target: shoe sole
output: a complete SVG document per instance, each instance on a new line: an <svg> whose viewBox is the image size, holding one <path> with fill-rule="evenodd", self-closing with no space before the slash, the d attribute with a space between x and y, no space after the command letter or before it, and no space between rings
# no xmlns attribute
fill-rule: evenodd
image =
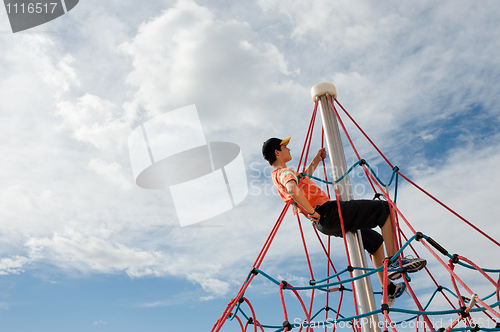
<svg viewBox="0 0 500 332"><path fill-rule="evenodd" d="M406 286L404 286L404 290L403 291L398 294L400 295L393 294L394 297L392 299L390 294L388 297L388 304L390 308L393 304L394 304L396 299L400 297L402 295L403 295L406 290Z"/></svg>
<svg viewBox="0 0 500 332"><path fill-rule="evenodd" d="M427 262L426 260L421 260L423 261L413 262L406 265L403 265L403 268L406 268L406 272L409 273L413 273L419 271L425 267ZM396 280L400 278L401 278L401 272L397 271L393 272L389 272L388 277L391 280Z"/></svg>

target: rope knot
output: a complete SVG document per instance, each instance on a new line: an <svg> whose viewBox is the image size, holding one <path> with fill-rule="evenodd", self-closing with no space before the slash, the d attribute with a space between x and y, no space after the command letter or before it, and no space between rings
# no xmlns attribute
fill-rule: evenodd
<svg viewBox="0 0 500 332"><path fill-rule="evenodd" d="M282 325L284 328L288 328L288 332L289 331L293 328L292 327L289 321L284 321L282 324Z"/></svg>

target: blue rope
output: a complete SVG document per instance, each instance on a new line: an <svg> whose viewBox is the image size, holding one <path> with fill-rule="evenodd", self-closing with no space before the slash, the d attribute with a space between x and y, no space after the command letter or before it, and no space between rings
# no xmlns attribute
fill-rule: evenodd
<svg viewBox="0 0 500 332"><path fill-rule="evenodd" d="M356 270L367 271L359 276L331 283L323 284L329 280L347 272L347 268L333 275L318 281L314 281L315 285L313 286L295 287L287 286L283 289L298 290L304 290L317 289L321 291L328 292L328 287L346 283L366 277L383 270L383 266L376 269L368 268L352 267ZM396 325L413 320L421 315L444 315L461 313L461 309L457 309L437 311L426 311L434 299L439 289L436 289L422 311L397 308L391 308L389 311L410 314L415 316L399 322L395 322ZM381 313L382 309L378 309L364 314L349 317L345 317L339 314L340 319L322 322L316 322L297 324L291 324L292 327L302 327L312 326L316 324L321 324L325 325L349 321L366 317L376 314ZM279 286L281 283L264 272L255 268L248 274L247 282L252 274L256 272L261 274L270 281ZM394 256L390 258L390 263L394 262L401 253L411 242L416 240L417 235L413 235L400 249ZM240 302L236 307L235 313L241 312L243 316L248 322L249 318L240 307ZM276 332L284 330L284 327L267 325L261 325L267 328L278 328ZM450 331L466 331L471 330L475 327L461 328L453 329ZM485 311L487 308L473 308L469 312L478 312ZM488 331L500 331L500 327L491 329L481 327L481 330ZM459 297L449 289L445 287L441 287L442 290L445 290L457 298ZM326 308L321 308L311 319L311 321L321 313ZM484 301L495 295L496 291L481 299ZM474 267L463 262L461 265L470 269L474 269ZM500 305L500 300L489 306L493 308ZM500 270L486 269L482 270L489 272L500 272ZM403 269L399 268L397 269L389 269L389 271L402 271ZM232 320L236 317L236 314L227 319ZM428 235L423 235L424 239L428 239ZM449 259L454 257L448 253ZM344 290L353 291L349 289L344 288ZM380 294L380 292L374 292L374 294ZM328 308L336 313L332 308ZM397 175L395 178L397 183Z"/></svg>
<svg viewBox="0 0 500 332"><path fill-rule="evenodd" d="M299 177L305 177L305 176L324 183L329 184L338 183L344 179L353 169L361 163L361 161L358 161L343 175L337 180L332 182L333 181L328 181L321 179L309 174L305 173L301 173L300 172Z"/></svg>
<svg viewBox="0 0 500 332"><path fill-rule="evenodd" d="M346 279L334 282L327 284L321 284L347 271L347 268L336 274L315 282L315 286L304 286L300 287L286 286L285 289L296 290L306 290L317 289L323 291L328 291L324 288L338 285L346 283L367 277L374 274L378 272L382 272L384 267L380 265L380 267L376 269L370 268L365 268L353 267L353 269L362 270L366 270L369 271L356 277ZM411 242L415 240L416 234L410 238L390 260L393 263L401 253ZM255 271L262 274L266 278L272 282L279 286L282 283L273 278L259 269L255 269ZM388 271L397 271L402 272L403 270L401 267L396 269L388 269Z"/></svg>
<svg viewBox="0 0 500 332"><path fill-rule="evenodd" d="M383 183L381 179L377 176L375 172L367 162L366 161L366 165L372 174L380 184L384 187L387 185Z"/></svg>
<svg viewBox="0 0 500 332"><path fill-rule="evenodd" d="M409 319L394 323L397 325L414 319L418 316L423 315L439 315L456 314L461 312L461 309L454 309L439 311L424 311L430 304L432 300L437 292L436 290L429 301L425 307L423 311L412 310L397 308L390 308L390 311L403 313L414 314L415 316ZM321 324L325 325L332 324L339 322L344 322L362 318L383 312L381 309L376 309L376 310L363 314L351 316L352 317L345 317L339 314L342 318L330 321L316 322L297 324L291 324L292 327L297 327L304 326L302 327L312 326L317 324ZM474 308L469 311L472 312L478 312L485 311L487 308ZM322 308L310 319L313 320L318 314L322 312L326 308ZM500 301L496 302L489 306L493 308L500 305ZM266 326L272 328L280 328L276 331L281 331L285 328L276 326ZM500 331L500 329L490 329L480 328L488 331ZM249 317L240 309L239 310L248 321ZM452 329L452 331L460 331L465 330L460 328L458 329ZM333 309L329 308L332 310L336 313ZM264 325L261 326L265 327Z"/></svg>
<svg viewBox="0 0 500 332"><path fill-rule="evenodd" d="M395 190L394 195L394 199L393 201L396 205L397 198L398 186L398 182L399 174L396 172Z"/></svg>
<svg viewBox="0 0 500 332"><path fill-rule="evenodd" d="M447 291L456 298L458 299L458 298L457 294L456 294L452 291L446 287L442 287L442 289ZM492 297L496 294L496 291L495 291L483 298L480 299L483 301L484 301ZM471 301L466 301L464 298L464 302L468 303Z"/></svg>
<svg viewBox="0 0 500 332"><path fill-rule="evenodd" d="M481 268L483 271L488 272L495 273L499 273L500 271L500 269L495 269ZM460 265L467 268L471 269L476 270L474 267L468 264L464 263L459 260L458 263ZM448 257L451 259L453 259L453 255L452 255L448 253L447 256Z"/></svg>
<svg viewBox="0 0 500 332"><path fill-rule="evenodd" d="M237 311L240 310L240 306L241 304L239 301L236 307L235 312L239 312ZM249 273L245 282L246 284L250 278L252 274L252 272L249 272ZM234 316L228 318L230 322L231 321L234 320L234 319L236 315L237 314L233 315ZM244 292L242 295L243 298L244 294ZM242 313L244 312L242 311L241 311Z"/></svg>
<svg viewBox="0 0 500 332"><path fill-rule="evenodd" d="M398 176L397 171L398 173L399 169L396 165L393 169L393 172L390 180L387 186L390 187L395 177L396 177L396 182L397 180L397 174Z"/></svg>
<svg viewBox="0 0 500 332"><path fill-rule="evenodd" d="M301 178L308 177L312 179L326 184L331 184L338 183L344 179L355 167L361 164L365 164L376 179L383 187L390 187L395 178L395 186L394 203L397 199L398 179L398 173L399 169L396 165L394 168L389 182L387 185L380 179L372 168L363 158L362 160L357 161L354 165L350 167L348 171L344 174L337 180L333 181L327 181L309 174L305 173L299 173L299 182Z"/></svg>

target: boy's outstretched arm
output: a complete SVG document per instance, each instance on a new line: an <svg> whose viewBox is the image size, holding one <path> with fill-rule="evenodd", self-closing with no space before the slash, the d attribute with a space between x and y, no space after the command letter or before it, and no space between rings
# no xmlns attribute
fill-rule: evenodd
<svg viewBox="0 0 500 332"><path fill-rule="evenodd" d="M310 175L314 175L313 174L318 165L326 156L326 150L327 149L323 148L319 150L318 151L316 155L308 166L304 172L305 173Z"/></svg>

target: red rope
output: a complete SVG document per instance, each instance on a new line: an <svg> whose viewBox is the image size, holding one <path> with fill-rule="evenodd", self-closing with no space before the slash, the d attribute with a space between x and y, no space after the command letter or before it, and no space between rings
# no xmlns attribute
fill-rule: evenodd
<svg viewBox="0 0 500 332"><path fill-rule="evenodd" d="M358 330L354 325L354 324L352 321L350 322L353 330L353 332L357 332Z"/></svg>
<svg viewBox="0 0 500 332"><path fill-rule="evenodd" d="M328 101L334 112L338 122L341 126L350 144L358 159L361 160L361 158L355 147L353 142L350 137L344 125L344 124L331 100L330 96L327 96ZM398 236L397 235L397 228L393 217L393 212L390 205L390 209L391 221L393 230L393 234L396 244L397 250L399 250L399 246L397 240ZM377 193L370 176L369 170L363 165L361 165L374 192ZM380 185L379 188L383 191ZM400 263L401 265L401 259L399 259ZM372 180L376 181L375 179Z"/></svg>
<svg viewBox="0 0 500 332"><path fill-rule="evenodd" d="M497 297L497 301L500 301L500 290L499 292L498 288L500 285L500 272L499 274L499 278L497 284L497 291L496 293Z"/></svg>
<svg viewBox="0 0 500 332"><path fill-rule="evenodd" d="M282 211L280 216L274 226L264 245L254 263L254 267L258 268L262 262L279 228L291 202L288 202ZM238 293L238 296L233 299L228 305L221 318L217 321L212 330L219 331L222 326L228 317L233 308L236 306L237 301L243 294L255 275L251 275L249 279L243 285ZM316 102L312 117L310 123L309 128L299 162L298 170L304 154L304 149L307 147L306 157L304 161L304 169L312 140L312 135L318 103ZM298 218L299 222L299 226L304 245L312 280L314 279L312 269L303 234L302 228L300 224L300 219ZM280 294L282 301L283 308L286 320L288 320L282 292L282 283L280 286ZM299 295L295 292L305 312L306 316L310 317L310 313L308 313ZM255 319L255 314L249 302L245 299L251 308L252 314ZM312 307L314 296L314 292L311 301L310 311L312 311ZM254 326L254 331L256 332L257 328L257 323Z"/></svg>
<svg viewBox="0 0 500 332"><path fill-rule="evenodd" d="M439 285L431 273L427 266L424 268L436 287L439 287ZM443 291L439 292L443 295L453 309L457 309L456 308L452 303L450 299L446 295ZM417 252L414 248L412 244L410 244L409 247L410 247L417 258L421 258L420 257ZM404 237L406 243L409 240L400 228L400 234Z"/></svg>
<svg viewBox="0 0 500 332"><path fill-rule="evenodd" d="M261 324L260 325L260 321L259 323L258 321L254 323L258 324L262 332L265 332Z"/></svg>
<svg viewBox="0 0 500 332"><path fill-rule="evenodd" d="M472 296L474 295L474 292L455 274L446 264L430 247L423 238L420 241L429 252L446 268L451 276L455 278L468 293ZM500 313L499 313L494 310L478 297L476 300L478 302L485 308L494 315L500 318Z"/></svg>
<svg viewBox="0 0 500 332"><path fill-rule="evenodd" d="M299 215L297 213L297 219L299 228L304 249L310 273L311 280L314 280L314 276L308 252L303 231L301 224ZM309 310L309 317L311 316L312 312L314 297L315 290L313 288L312 292ZM309 330L309 329L310 328L306 329Z"/></svg>
<svg viewBox="0 0 500 332"><path fill-rule="evenodd" d="M359 160L361 159L347 131L338 113L331 102L330 98L328 96L328 100L331 106L334 111L338 121L342 128L351 145L351 146ZM415 235L416 232L406 219L400 212L390 198L391 197L386 197L388 202L394 209L394 210L398 211L405 222ZM423 311L423 308L409 285L409 283L405 280L406 285L409 290L411 295L419 310ZM365 165L362 165L366 175L373 180L382 193L383 189L373 176L368 170ZM431 330L433 330L433 326L428 317L425 314L423 317L425 321ZM344 234L344 230L342 225L343 234ZM400 264L401 266L401 260L399 257ZM339 207L340 210L340 204Z"/></svg>
<svg viewBox="0 0 500 332"><path fill-rule="evenodd" d="M478 232L500 247L500 243L495 240L480 229L471 223L456 212L447 206L439 200L429 193L412 181L398 171L397 173L410 183L435 201L457 217L463 221Z"/></svg>
<svg viewBox="0 0 500 332"><path fill-rule="evenodd" d="M344 225L341 208L340 203L341 199L340 198L340 194L336 188L335 188L334 192L335 192L340 223L343 236L344 244L347 258L349 266L353 266L352 265L350 257L346 238ZM355 312L356 316L360 315L359 314L358 306L357 302L355 286L355 280L351 281L353 297ZM353 272L349 270L350 276L350 278L353 278ZM357 321L356 319L355 322Z"/></svg>
<svg viewBox="0 0 500 332"><path fill-rule="evenodd" d="M388 272L389 260L387 259L384 260L383 280L383 304L388 304ZM385 326L386 327L385 329L387 330L387 327Z"/></svg>
<svg viewBox="0 0 500 332"><path fill-rule="evenodd" d="M331 100L330 96L327 96L327 99L335 115L338 122L341 126L343 130L343 131L346 136L358 159L358 160L362 160L350 137L336 109ZM372 182L368 176L369 172L367 168L363 165L362 167L365 173L374 192L376 193L376 190Z"/></svg>
<svg viewBox="0 0 500 332"><path fill-rule="evenodd" d="M332 268L334 272L335 275L337 272L332 262L328 253L327 250L324 245L316 228L314 225L312 225L315 232L322 247L327 257L328 262L329 264ZM340 281L340 277L338 275L337 277L338 281Z"/></svg>
<svg viewBox="0 0 500 332"><path fill-rule="evenodd" d="M330 257L330 237L328 237L328 249L327 256L328 260L327 261L327 276L331 275L330 274L330 266L328 262L328 261ZM325 308L328 308L329 306L329 292L327 292L326 295L326 301ZM326 310L325 313L325 321L328 321L328 316L329 310ZM329 287L328 285L330 282L331 281L327 280L327 289L329 289ZM325 323L325 332L327 332L327 327Z"/></svg>
<svg viewBox="0 0 500 332"><path fill-rule="evenodd" d="M400 249L402 245L402 237L401 239L402 229L401 231L400 226L399 219L397 213L395 215L396 225L397 223L397 229L399 230L398 237L399 244L398 244Z"/></svg>
<svg viewBox="0 0 500 332"><path fill-rule="evenodd" d="M495 324L497 324L497 321L490 315L485 311L483 309L482 313L483 313ZM480 307L476 302L475 307L480 308Z"/></svg>
<svg viewBox="0 0 500 332"><path fill-rule="evenodd" d="M429 193L412 181L410 180L399 171L397 173L401 176L407 181L446 209L481 234L500 247L500 243L488 235L470 222L453 210ZM373 142L357 123L351 116L338 101L336 98L335 100L344 112L365 137L377 151L392 169L394 169L394 167L390 162L380 150Z"/></svg>
<svg viewBox="0 0 500 332"><path fill-rule="evenodd" d="M445 332L448 332L460 322L460 320L464 319L463 316L459 315L455 321L447 328L446 327ZM468 314L472 308L471 307L467 307L465 310L465 313ZM470 321L470 320L466 319L468 320L466 320L469 325Z"/></svg>
<svg viewBox="0 0 500 332"><path fill-rule="evenodd" d="M299 215L297 213L297 219L300 233L307 261L311 278L312 279L314 279L314 277L311 264L310 259L307 248L303 231L301 224Z"/></svg>
<svg viewBox="0 0 500 332"><path fill-rule="evenodd" d="M496 282L488 275L487 275L485 271L477 265L468 259L462 256L458 256L459 259L462 260L471 265L484 276L486 277L488 281L489 281L496 287L497 293L500 291L500 285Z"/></svg>
<svg viewBox="0 0 500 332"><path fill-rule="evenodd" d="M424 239L419 240L425 248L447 269L451 276L455 278L467 291L472 297L473 293L470 289L443 261L432 248L428 245ZM394 208L402 218L414 234L417 234L413 228L402 214L397 207L395 207L392 201L388 198L388 204L392 204ZM477 301L491 312L496 316L500 318L500 314L495 311L480 299L478 297Z"/></svg>
<svg viewBox="0 0 500 332"><path fill-rule="evenodd" d="M238 293L236 297L229 303L220 319L216 323L210 332L218 332L222 327L229 315L236 305L238 300L239 300L246 290L255 276L253 273L248 280L243 284ZM273 229L259 255L254 264L254 268L259 268L270 246L279 228L290 205L289 201L285 206Z"/></svg>
<svg viewBox="0 0 500 332"><path fill-rule="evenodd" d="M304 149L307 144L306 155L303 166L303 171L305 170L312 140L313 129L317 112L318 99L315 104L315 108L310 122L309 128L304 145L299 163L298 169L299 169L302 161L302 156L304 153ZM358 315L357 299L355 293L354 280L352 283L353 293L356 315ZM351 261L349 255L347 247L347 243L345 239L345 231L343 228L344 239L344 243L346 248L346 252L348 260L348 264L351 265ZM339 203L338 202L339 213L341 219L342 229L343 227L343 223L342 216ZM329 253L327 253L328 260L334 270L335 270L334 266L329 257ZM326 251L317 231L315 230L317 235L324 250ZM322 129L322 137L321 144L323 148L324 132ZM325 164L323 159L324 170L325 174L325 179L327 179L326 173L326 169ZM310 263L308 258L309 267L312 275ZM301 235L303 239L302 229L300 226L301 231ZM339 201L338 197L336 192L337 201ZM328 195L329 194L329 190L327 186ZM353 276L351 271L351 273L351 279ZM300 219L299 222L300 225Z"/></svg>
<svg viewBox="0 0 500 332"><path fill-rule="evenodd" d="M287 321L288 321L288 317L285 303L283 293L283 284L282 282L279 286L279 291L280 299L282 306L284 316L284 320ZM284 332L286 332L288 331L288 327L285 327Z"/></svg>
<svg viewBox="0 0 500 332"><path fill-rule="evenodd" d="M316 102L310 122L308 130L297 169L299 171L304 155L304 150L306 154L304 160L303 171L305 170L309 153L313 133L317 110L318 103ZM300 232L306 256L311 277L311 279L314 279L312 268L302 228L299 215L297 213L297 218ZM312 293L311 300L309 308L309 317L311 316L314 299L314 295L315 291L313 288ZM309 327L305 330L309 331Z"/></svg>
<svg viewBox="0 0 500 332"><path fill-rule="evenodd" d="M328 183L328 178L327 174L326 169L325 159L322 159L323 168L324 172L324 178ZM322 132L321 145L321 149L325 148L324 147L324 129L322 126ZM331 198L329 187L330 186L326 185L327 193L328 197Z"/></svg>
<svg viewBox="0 0 500 332"><path fill-rule="evenodd" d="M252 314L252 319L253 319L255 323L253 324L254 326L254 332L257 332L257 321L255 313L253 307L249 301L244 296L243 299L246 302L250 309Z"/></svg>
<svg viewBox="0 0 500 332"><path fill-rule="evenodd" d="M340 311L342 302L343 300L344 290L342 290L340 294L339 304L338 306L335 320L337 321L340 315ZM336 323L334 326L333 332L334 332L336 328Z"/></svg>
<svg viewBox="0 0 500 332"><path fill-rule="evenodd" d="M304 172L306 168L308 157L310 149L310 146L312 142L312 138L314 126L315 121L317 112L315 110L313 113L312 119L313 117L312 122L311 133L309 138L309 142L307 147L306 154L304 161L302 172Z"/></svg>
<svg viewBox="0 0 500 332"><path fill-rule="evenodd" d="M298 165L297 170L300 170L300 167L304 153L306 146L312 131L315 119L315 115L317 111L318 103L318 101L316 101L315 105L308 129L306 136L301 154Z"/></svg>
<svg viewBox="0 0 500 332"><path fill-rule="evenodd" d="M420 302L416 296L408 281L403 275L403 279L410 294L413 300L417 306L420 312L421 311L425 311L422 306ZM427 315L422 315L422 317L427 325L428 325L431 331L435 330L430 320Z"/></svg>
<svg viewBox="0 0 500 332"><path fill-rule="evenodd" d="M456 280L463 286L472 297L473 293L467 285L443 262L440 258L430 247L422 238L420 241L429 252L447 269L451 276L453 281ZM479 298L476 300L485 308L496 316L500 318L500 314L495 311L485 303ZM403 219L409 226L409 224L405 218L401 215ZM397 213L400 213L399 209Z"/></svg>
<svg viewBox="0 0 500 332"><path fill-rule="evenodd" d="M305 315L306 315L306 322L309 323L310 323L310 316L308 312L302 299L298 293L295 289L292 289L292 291L296 296L303 310ZM287 284L291 287L294 287L290 284ZM307 329L308 331L310 327L308 327Z"/></svg>
<svg viewBox="0 0 500 332"><path fill-rule="evenodd" d="M450 274L451 278L452 284L457 295L458 305L458 307L464 307L465 305L464 299L463 299L458 287L454 278ZM448 266L453 272L455 267L455 266L451 260L450 259Z"/></svg>
<svg viewBox="0 0 500 332"><path fill-rule="evenodd" d="M308 317L311 317L312 313L314 297L315 293L315 289L312 289L310 305L308 315ZM307 330L313 330L309 326Z"/></svg>
<svg viewBox="0 0 500 332"><path fill-rule="evenodd" d="M235 317L239 323L243 332L245 331L245 328L244 328L242 323L239 317L237 316L235 316Z"/></svg>
<svg viewBox="0 0 500 332"><path fill-rule="evenodd" d="M291 202L287 202L254 263L254 268L259 268L284 218ZM212 328L212 332L218 332L250 284L255 275L251 275L243 285L235 298L230 301L221 317ZM303 169L305 170L310 149L317 112L318 101L316 101L297 169L299 171L305 154ZM391 212L393 226L398 249L402 243L401 237L407 238L399 227L399 215L412 232L417 233L388 196L387 199L390 206L396 212L395 217ZM472 296L472 292L453 271L453 267L448 267L422 238L421 242L424 246L448 271L460 300L464 303L458 291L457 280ZM396 173L437 202L491 241L500 246L498 242L462 217L399 172ZM345 232L340 204L340 194L336 189L335 192L348 264L352 265L345 237ZM326 97L335 113L336 117L352 147L358 159L361 160L360 156L353 143L342 121L329 96ZM329 275L330 265L335 273L337 273L330 256L330 237L328 237L328 251L325 247L315 227L314 229L327 258L327 275ZM390 162L335 98L337 103L345 113L389 165L394 168ZM309 323L310 321L314 297L313 289L309 309L307 310L302 299L296 290L291 289L298 299ZM314 280L312 267L299 216L297 215L298 222L311 277ZM472 265L497 287L497 299L500 299L500 279L496 282L477 266L465 258L458 256L462 259ZM366 167L362 165L364 171L374 192L377 192L373 184L374 183L383 191L377 181ZM387 304L387 268L388 262L384 262L384 278L383 301ZM283 294L283 282L279 288L281 302L283 309L285 320L289 321ZM242 298L248 303L254 319L254 332L257 332L257 324L263 332L263 326L256 320L253 308L247 298ZM406 286L419 309L424 311L405 277ZM392 330L396 331L387 312L384 312L384 325L386 329L389 324ZM359 316L354 281L352 281L355 312ZM476 300L500 319L500 314L495 311L479 299ZM336 319L338 319L343 298L343 291L341 291ZM353 322L353 331L360 331L359 322L356 318ZM434 329L427 316L422 315L430 330ZM327 181L325 160L323 160L324 176ZM426 269L434 283L439 286L426 266ZM321 146L323 149L324 137L324 130L322 130ZM328 307L329 299L329 292L326 294L326 307ZM239 317L236 317L243 331L243 325ZM458 323L459 319L447 329L448 330ZM452 307L454 307L446 295L442 292ZM328 318L328 310L325 316L325 322ZM329 187L327 186L328 197L330 197ZM410 245L414 253L418 256L414 248ZM492 317L485 312L487 316L494 321ZM468 325L473 321L467 320ZM354 273L350 272L351 279ZM325 325L325 332L328 326ZM248 321L244 329L248 326Z"/></svg>
<svg viewBox="0 0 500 332"><path fill-rule="evenodd" d="M274 238L281 224L291 203L292 202L289 202L285 205L283 214L278 221L279 222L278 224L274 233L271 237L269 243L265 249L259 261L255 264L254 265L255 268L259 268L270 246L270 245Z"/></svg>
<svg viewBox="0 0 500 332"><path fill-rule="evenodd" d="M332 237L328 236L328 249L326 253L327 257L327 276L331 275L330 274L330 267L331 259L330 261L331 238ZM328 183L328 178L326 170L325 157L322 159L324 178ZM321 140L321 149L325 148L324 147L324 128L322 125ZM326 301L325 308L329 308L329 291L326 294ZM315 230L319 240L324 250L323 243L317 232L316 228L313 226ZM325 310L325 321L328 321L329 310ZM329 187L330 186L326 185L327 195L331 200ZM339 309L337 312L337 319L338 317L338 313L340 309L340 302L339 304ZM327 332L327 326L325 323L325 332ZM327 286L329 284L330 280L327 280ZM333 330L335 332L335 326ZM337 276L339 280L341 279ZM335 268L332 269L335 271ZM333 268L333 262L332 265Z"/></svg>
<svg viewBox="0 0 500 332"><path fill-rule="evenodd" d="M253 265L255 267L261 263L262 259L265 254L266 248L268 248L274 237L290 205L289 201L284 207L278 219L273 228L260 252L255 261Z"/></svg>
<svg viewBox="0 0 500 332"><path fill-rule="evenodd" d="M389 316L389 313L388 312L384 312L384 319L387 320L388 323L387 324L392 328L390 329L394 332L398 332L397 331L395 328L394 324L392 324L392 322ZM385 323L384 324L385 326Z"/></svg>

